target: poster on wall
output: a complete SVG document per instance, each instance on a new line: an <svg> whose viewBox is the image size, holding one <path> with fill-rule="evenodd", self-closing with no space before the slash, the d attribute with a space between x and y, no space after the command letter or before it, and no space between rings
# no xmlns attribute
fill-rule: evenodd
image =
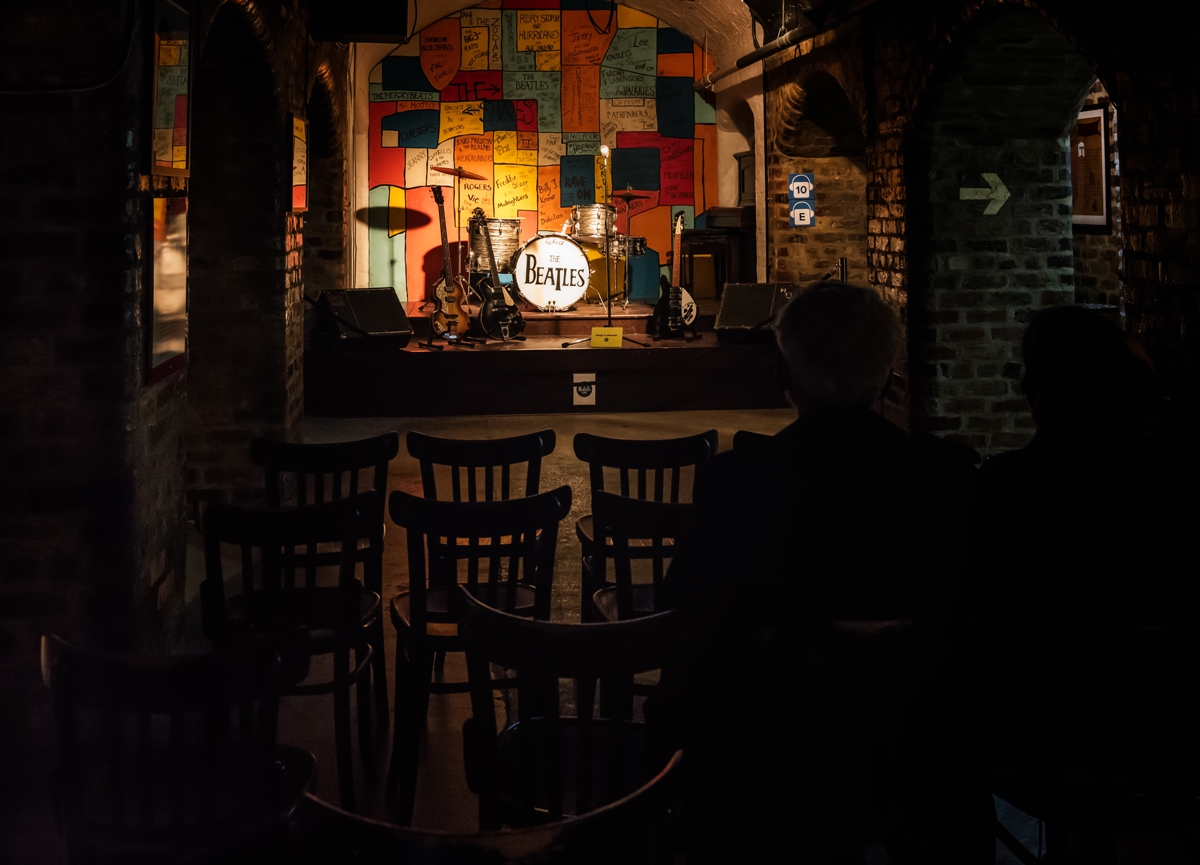
<svg viewBox="0 0 1200 865"><path fill-rule="evenodd" d="M188 263L187 248L187 223L188 201L187 196L157 197L153 198L152 233L153 264L150 307L149 376L151 381L160 379L183 367L186 357Z"/></svg>
<svg viewBox="0 0 1200 865"><path fill-rule="evenodd" d="M647 14L619 5L598 13L584 0L502 0L449 15L417 33L369 71L369 284L395 287L402 298L421 301L441 270L440 239L431 186L450 187L450 243L458 243L473 209L481 208L488 217L519 220L521 243L541 233L562 231L575 206L604 203L609 191L631 190L641 196L626 205L617 201L616 231L646 238L647 254L633 263L656 298L658 277L670 251L672 218L682 211L688 229L717 201L717 129L712 97L694 92L693 82L714 69L711 59L685 35ZM454 177L434 169L458 166L483 179L463 179L456 190ZM599 153L602 144L611 150L607 160Z"/></svg>
<svg viewBox="0 0 1200 865"><path fill-rule="evenodd" d="M1070 138L1073 226L1103 230L1110 228L1109 203L1109 191L1107 107L1100 105L1080 112Z"/></svg>
<svg viewBox="0 0 1200 865"><path fill-rule="evenodd" d="M189 117L190 51L189 13L171 0L155 0L152 7L154 17L152 57L153 73L151 79L154 83L151 158L151 174L188 176L190 165Z"/></svg>
<svg viewBox="0 0 1200 865"><path fill-rule="evenodd" d="M292 121L293 130L292 145L292 210L296 212L303 212L308 210L307 186L308 182L308 121L293 116Z"/></svg>

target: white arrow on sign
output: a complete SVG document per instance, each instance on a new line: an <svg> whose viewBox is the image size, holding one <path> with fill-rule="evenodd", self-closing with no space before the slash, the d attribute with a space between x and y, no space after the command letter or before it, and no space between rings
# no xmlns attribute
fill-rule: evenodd
<svg viewBox="0 0 1200 865"><path fill-rule="evenodd" d="M986 216L995 215L1010 197L1010 192L998 176L991 173L983 173L982 176L989 188L960 188L960 200L987 200L990 201L982 213Z"/></svg>

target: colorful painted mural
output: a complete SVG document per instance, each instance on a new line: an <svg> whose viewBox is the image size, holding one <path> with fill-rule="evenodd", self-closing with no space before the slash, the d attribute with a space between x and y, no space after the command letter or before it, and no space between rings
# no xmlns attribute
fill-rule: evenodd
<svg viewBox="0 0 1200 865"><path fill-rule="evenodd" d="M714 68L710 59L690 39L651 16L619 5L598 11L585 0L494 0L431 24L373 68L369 85L370 282L374 286L394 286L403 298L419 300L441 271L440 229L431 186L446 186L452 243L476 206L493 218L521 218L522 241L542 231L560 231L574 206L605 200L605 189L632 189L648 196L631 204L628 218L620 206L617 222L620 232L642 236L664 264L670 247L671 215L684 210L687 225L717 202L716 129L713 105L692 89L693 81ZM482 176L483 180L462 180L455 196L454 178L431 169L457 166ZM607 170L599 151L602 143L612 149ZM656 274L658 264L649 257L646 262Z"/></svg>

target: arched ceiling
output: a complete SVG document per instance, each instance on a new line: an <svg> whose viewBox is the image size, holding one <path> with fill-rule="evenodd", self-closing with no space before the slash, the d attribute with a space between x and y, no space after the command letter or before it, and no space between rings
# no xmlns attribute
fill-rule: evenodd
<svg viewBox="0 0 1200 865"><path fill-rule="evenodd" d="M751 39L751 17L748 9L741 0L693 0L687 3L676 0L623 0L621 4L661 19L703 47L707 43L707 49L719 69L733 67L735 59L755 49ZM451 14L478 5L480 0L409 0L410 33L414 33ZM596 12L602 21L606 19L606 0L596 0Z"/></svg>

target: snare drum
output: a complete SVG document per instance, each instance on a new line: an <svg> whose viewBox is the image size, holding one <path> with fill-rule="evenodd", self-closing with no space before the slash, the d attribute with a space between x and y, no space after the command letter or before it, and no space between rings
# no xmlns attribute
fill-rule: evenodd
<svg viewBox="0 0 1200 865"><path fill-rule="evenodd" d="M623 254L629 257L640 257L645 255L647 251L647 237L637 236L622 235L620 238L622 242Z"/></svg>
<svg viewBox="0 0 1200 865"><path fill-rule="evenodd" d="M560 234L546 234L531 239L520 247L513 259L513 284L521 297L541 312L554 312L566 310L582 299L588 287L589 275L589 259L582 247L571 238Z"/></svg>
<svg viewBox="0 0 1200 865"><path fill-rule="evenodd" d="M519 245L521 219L488 218L484 220L491 240L491 245L496 257L496 268L498 272L506 273L510 271L513 256ZM470 273L490 273L490 260L488 255L487 240L479 229L478 220L473 218L469 220L469 253L468 268Z"/></svg>
<svg viewBox="0 0 1200 865"><path fill-rule="evenodd" d="M605 204L593 204L589 205L577 205L572 209L572 234L592 237L610 235L614 234L615 207Z"/></svg>

